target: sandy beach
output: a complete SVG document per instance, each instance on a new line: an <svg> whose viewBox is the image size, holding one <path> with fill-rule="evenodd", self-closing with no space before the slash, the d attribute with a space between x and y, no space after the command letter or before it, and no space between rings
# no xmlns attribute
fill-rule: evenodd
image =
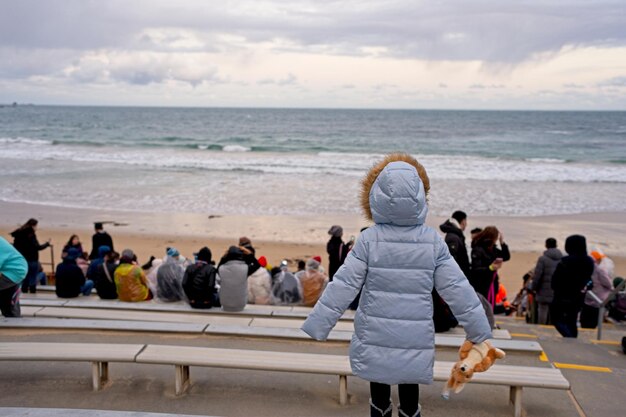
<svg viewBox="0 0 626 417"><path fill-rule="evenodd" d="M55 246L55 263L60 261L60 250L71 234L78 233L86 251L91 249L92 224L96 221L105 222L105 229L113 236L116 249L132 248L142 263L151 256L162 257L167 246L175 246L184 256L191 257L193 252L206 245L212 250L216 259L231 245L236 244L239 236L248 236L253 242L259 256L263 255L274 265L287 258L294 269L298 260L321 254L326 266L327 260L325 246L328 239L327 230L333 223L344 226L346 240L351 235L358 236L359 229L369 224L357 216L222 216L217 213L198 214L176 213L165 214L122 211L107 211L76 209L30 204L0 202L0 234L11 241L9 234L19 224L31 217L39 219L38 239L42 242L50 238ZM621 212L560 216L526 217L470 217L470 228L495 224L501 229L512 252L512 259L502 268L501 279L511 294L520 288L522 275L534 265L542 251L545 238L551 236L557 238L561 248L566 236L579 232L587 237L590 249L599 247L615 261L617 275L626 275L626 229ZM445 219L431 215L426 223L435 228ZM50 262L50 251L41 252L41 262Z"/></svg>

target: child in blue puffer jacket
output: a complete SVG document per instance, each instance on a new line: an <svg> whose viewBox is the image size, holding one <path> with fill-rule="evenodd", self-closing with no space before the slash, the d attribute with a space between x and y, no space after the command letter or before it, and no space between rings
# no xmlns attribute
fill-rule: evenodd
<svg viewBox="0 0 626 417"><path fill-rule="evenodd" d="M472 343L481 343L492 337L491 330L480 301L456 262L450 255L446 244L436 231L424 224L428 212L427 199L430 183L424 167L408 154L391 154L372 168L362 182L361 203L366 216L376 224L362 233L343 265L338 271L302 327L304 331L317 340L325 340L337 321L361 290L361 297L354 321L355 330L350 347L350 360L353 373L371 383L370 416L391 417L392 407L390 396L391 385L399 384L399 415L405 417L421 417L419 402L419 383L429 384L433 381L434 343L433 307L431 294L434 287L448 304Z"/></svg>

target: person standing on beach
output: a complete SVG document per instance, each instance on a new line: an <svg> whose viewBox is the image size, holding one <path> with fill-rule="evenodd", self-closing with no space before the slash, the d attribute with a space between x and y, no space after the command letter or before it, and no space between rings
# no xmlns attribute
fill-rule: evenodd
<svg viewBox="0 0 626 417"><path fill-rule="evenodd" d="M36 293L37 280L37 276L39 268L39 251L43 250L51 246L49 238L45 243L40 245L37 239L36 232L38 225L38 220L31 218L23 225L10 234L14 239L13 245L24 257L28 264L28 272L26 277L22 282L22 293Z"/></svg>
<svg viewBox="0 0 626 417"><path fill-rule="evenodd" d="M534 272L532 281L529 285L529 289L535 292L535 299L537 303L538 313L538 324L549 324L549 308L554 296L551 283L554 272L563 255L557 247L557 241L553 238L547 238L545 244L546 249L543 254L538 260Z"/></svg>
<svg viewBox="0 0 626 417"><path fill-rule="evenodd" d="M92 237L92 248L91 252L89 256L89 260L92 260L98 258L98 251L101 246L108 246L113 252L114 248L113 243L111 236L103 229L103 223L98 222L94 224L95 233Z"/></svg>
<svg viewBox="0 0 626 417"><path fill-rule="evenodd" d="M445 235L445 240L451 255L455 260L467 278L470 276L470 263L467 250L464 233L468 223L467 216L465 212L459 210L454 212L450 218L440 225L440 229Z"/></svg>
<svg viewBox="0 0 626 417"><path fill-rule="evenodd" d="M5 317L21 317L21 312L19 303L20 283L27 277L28 265L25 258L8 242L4 238L0 237L0 312Z"/></svg>
<svg viewBox="0 0 626 417"><path fill-rule="evenodd" d="M329 279L331 282L335 273L344 262L354 242L354 236L348 243L344 243L342 239L343 233L343 227L334 224L329 230L328 233L331 237L327 244L327 252L329 256L329 269L328 273Z"/></svg>
<svg viewBox="0 0 626 417"><path fill-rule="evenodd" d="M510 260L510 254L508 246L504 241L503 236L495 226L487 226L481 232L477 234L472 243L472 258L470 278L470 283L480 295L486 298L491 306L495 306L495 299L498 292L499 282L498 271L504 262ZM496 242L499 242L500 248L496 247Z"/></svg>
<svg viewBox="0 0 626 417"><path fill-rule="evenodd" d="M350 360L353 374L370 382L370 416L391 417L391 385L398 384L400 403L398 407L400 416L420 417L419 384L431 384L433 380L433 365L435 357L431 291L435 287L457 316L472 343L481 344L493 336L479 300L458 265L450 255L446 244L435 230L425 225L428 209L426 200L430 186L424 167L408 154L392 154L373 167L362 182L361 203L366 216L376 223L361 234L354 248L329 284L301 329L316 340L326 340L331 330L356 296L362 290L361 301L354 320L355 332L350 345Z"/></svg>
<svg viewBox="0 0 626 417"><path fill-rule="evenodd" d="M554 294L550 312L554 326L563 337L576 338L578 333L577 326L577 319L583 305L587 289L591 287L594 268L594 261L587 253L586 240L584 236L578 235L571 235L566 239L565 248L568 256L563 257L557 266L552 278L551 284Z"/></svg>

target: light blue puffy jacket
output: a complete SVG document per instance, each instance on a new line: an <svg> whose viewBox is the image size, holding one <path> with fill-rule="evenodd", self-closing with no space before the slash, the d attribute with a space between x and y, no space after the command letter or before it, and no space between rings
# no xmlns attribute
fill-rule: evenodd
<svg viewBox="0 0 626 417"><path fill-rule="evenodd" d="M424 186L414 166L405 162L395 161L387 164L369 187L369 204L372 218L376 224L363 232L342 266L301 328L314 339L324 340L362 288L362 293L354 322L355 330L350 347L351 366L354 374L368 381L390 384L411 383L433 383L434 341L433 309L431 292L434 287L450 306L455 316L464 328L470 341L477 343L493 337L482 306L473 289L450 254L446 244L434 229L423 225L428 212Z"/></svg>

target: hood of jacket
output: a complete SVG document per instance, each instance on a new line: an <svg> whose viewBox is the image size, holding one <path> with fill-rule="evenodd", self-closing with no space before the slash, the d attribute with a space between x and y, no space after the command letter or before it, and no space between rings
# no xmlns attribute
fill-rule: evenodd
<svg viewBox="0 0 626 417"><path fill-rule="evenodd" d="M34 231L31 226L26 228L20 228L13 231L10 235L14 238L26 237L29 236L34 235Z"/></svg>
<svg viewBox="0 0 626 417"><path fill-rule="evenodd" d="M427 201L427 194L429 190L429 181L425 169L412 156L405 154L391 154L372 168L362 182L361 199L362 207L366 217L378 224L389 224L401 226L409 226L420 225L424 223L428 212Z"/></svg>
<svg viewBox="0 0 626 417"><path fill-rule="evenodd" d="M567 238L565 244L565 249L569 256L587 256L586 238L581 235L572 235Z"/></svg>
<svg viewBox="0 0 626 417"><path fill-rule="evenodd" d="M550 248L544 251L544 255L549 258L556 261L560 260L563 256L562 252L557 248Z"/></svg>
<svg viewBox="0 0 626 417"><path fill-rule="evenodd" d="M464 235L463 232L456 221L457 220L451 219L447 219L444 223L440 225L440 230L444 233L451 233L455 234L464 239Z"/></svg>

